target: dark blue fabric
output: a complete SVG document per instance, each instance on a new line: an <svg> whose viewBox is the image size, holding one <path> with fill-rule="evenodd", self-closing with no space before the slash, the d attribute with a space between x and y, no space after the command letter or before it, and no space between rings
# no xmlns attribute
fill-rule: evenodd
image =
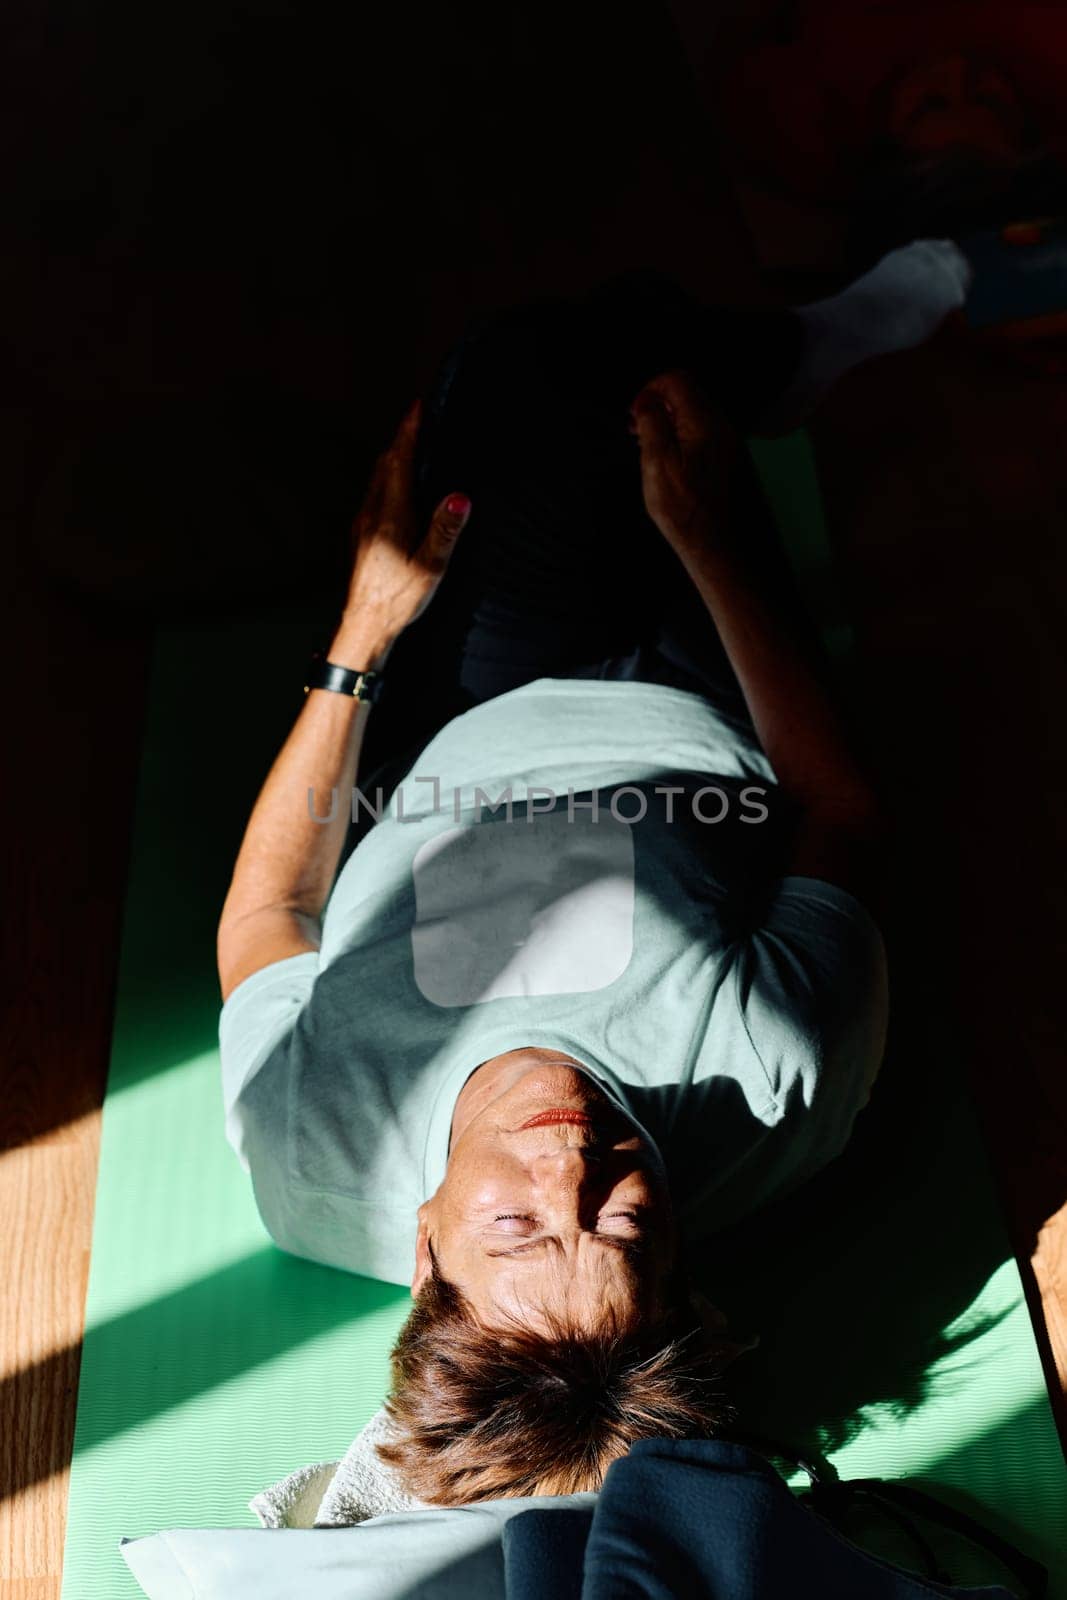
<svg viewBox="0 0 1067 1600"><path fill-rule="evenodd" d="M717 1600L795 1600L812 1595L820 1600L930 1600L933 1596L993 1600L1015 1600L1004 1586L950 1587L914 1576L859 1551L797 1499L768 1460L743 1447L719 1441L645 1441L611 1466L594 1512L530 1512L512 1519L505 1532L505 1566L509 1600Z"/></svg>
<svg viewBox="0 0 1067 1600"><path fill-rule="evenodd" d="M583 1560L593 1518L593 1509L562 1508L556 1509L529 1510L509 1519L504 1525L502 1535L507 1600L581 1600L583 1580Z"/></svg>

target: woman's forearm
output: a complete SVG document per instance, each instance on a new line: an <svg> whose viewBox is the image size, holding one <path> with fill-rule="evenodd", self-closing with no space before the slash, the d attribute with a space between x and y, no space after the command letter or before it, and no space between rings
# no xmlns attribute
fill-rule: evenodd
<svg viewBox="0 0 1067 1600"><path fill-rule="evenodd" d="M731 486L740 444L735 434L709 404L696 381L684 371L674 370L656 376L634 399L631 415L640 451L643 495L648 513L684 565L710 613L743 692L757 733L781 786L814 819L835 823L869 823L875 810L873 794L850 748L849 740L801 640L794 607L782 599L777 577L764 571L731 522Z"/></svg>
<svg viewBox="0 0 1067 1600"><path fill-rule="evenodd" d="M294 725L263 786L246 829L222 915L220 945L229 926L250 915L274 908L303 917L312 928L320 917L332 887L350 820L350 797L356 782L360 749L370 708L367 703L330 690L311 689ZM358 616L344 619L328 651L329 660L357 670L382 668L393 640L372 617Z"/></svg>
<svg viewBox="0 0 1067 1600"><path fill-rule="evenodd" d="M763 581L757 564L716 526L700 539L689 537L679 555L709 611L740 684L753 722L779 783L805 810L841 820L865 815L875 806L872 791L851 749L847 733L775 588Z"/></svg>

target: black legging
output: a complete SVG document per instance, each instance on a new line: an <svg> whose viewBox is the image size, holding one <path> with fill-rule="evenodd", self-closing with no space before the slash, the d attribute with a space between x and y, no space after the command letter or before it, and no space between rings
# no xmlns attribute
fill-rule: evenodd
<svg viewBox="0 0 1067 1600"><path fill-rule="evenodd" d="M709 616L683 570L643 508L637 444L627 424L634 394L656 373L678 366L694 371L712 400L741 432L784 386L798 359L800 327L790 312L704 310L658 276L620 278L581 300L546 302L505 314L472 329L448 356L426 401L415 461L419 527L426 528L432 508L450 490L470 494L473 510L439 592L426 612L399 640L388 663L385 691L368 729L362 784L389 792L436 730L460 711L540 676L605 676L657 681L706 693L731 715L745 720L744 701ZM792 586L775 534L746 458L737 474L734 510L776 584Z"/></svg>

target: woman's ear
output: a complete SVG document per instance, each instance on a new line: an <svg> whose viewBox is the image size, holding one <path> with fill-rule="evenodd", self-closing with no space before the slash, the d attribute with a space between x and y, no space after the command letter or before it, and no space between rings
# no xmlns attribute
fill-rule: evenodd
<svg viewBox="0 0 1067 1600"><path fill-rule="evenodd" d="M432 1201L426 1201L419 1207L417 1234L415 1248L415 1267L411 1287L412 1298L417 1298L430 1277L433 1269L433 1264L430 1253L430 1216Z"/></svg>
<svg viewBox="0 0 1067 1600"><path fill-rule="evenodd" d="M755 1348L759 1342L759 1335L753 1335L746 1340L736 1340L729 1335L726 1315L699 1291L690 1289L689 1300L699 1320L706 1346L710 1349L714 1349L721 1358L721 1366L725 1368L741 1355Z"/></svg>

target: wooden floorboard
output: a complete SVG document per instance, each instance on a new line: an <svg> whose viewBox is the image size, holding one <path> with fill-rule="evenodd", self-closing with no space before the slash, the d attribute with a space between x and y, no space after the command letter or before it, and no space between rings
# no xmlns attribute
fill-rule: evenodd
<svg viewBox="0 0 1067 1600"><path fill-rule="evenodd" d="M11 1244L2 1245L4 1280L9 1289L0 1328L5 1367L0 1413L0 1437L5 1438L5 1476L30 1484L0 1503L0 1576L43 1584L59 1582L66 1508L67 1471L53 1472L55 1460L69 1460L90 1250L100 1113L85 1116L58 1133L0 1156L0 1209Z"/></svg>
<svg viewBox="0 0 1067 1600"><path fill-rule="evenodd" d="M60 1587L67 1493L91 1237L102 1098L110 1041L119 934L147 666L148 633L135 623L100 619L79 599L63 595L26 560L6 608L5 637L20 678L8 728L12 781L4 865L7 895L2 939L6 994L0 1111L0 1363L0 1597L4 1600L56 1600Z"/></svg>

